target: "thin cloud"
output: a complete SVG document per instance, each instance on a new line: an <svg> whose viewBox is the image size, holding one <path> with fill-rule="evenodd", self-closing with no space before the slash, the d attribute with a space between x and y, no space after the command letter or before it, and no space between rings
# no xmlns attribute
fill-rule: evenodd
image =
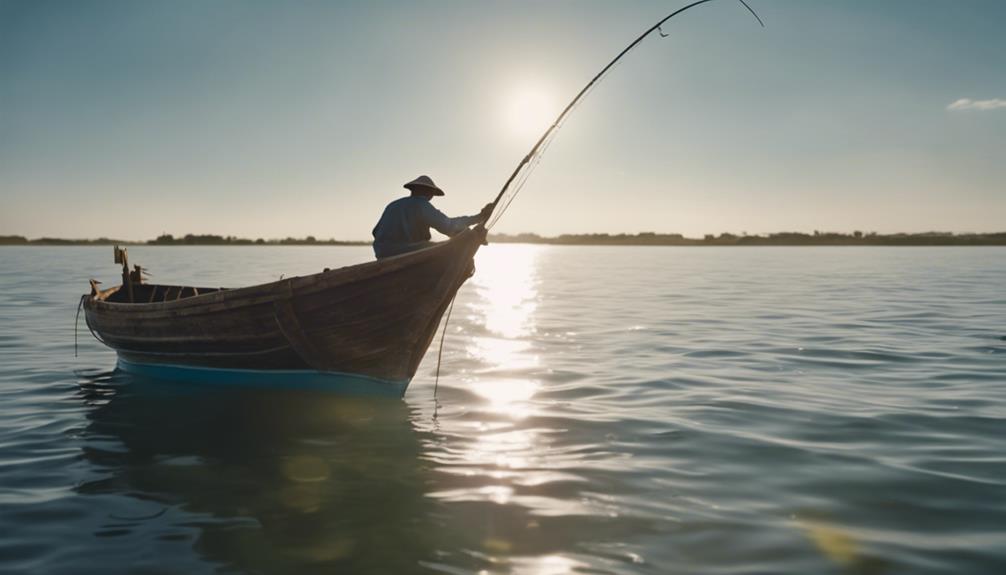
<svg viewBox="0 0 1006 575"><path fill-rule="evenodd" d="M992 110L1006 108L1006 99L1000 99L998 98L986 100L974 100L966 98L962 98L955 101L947 106L947 110Z"/></svg>

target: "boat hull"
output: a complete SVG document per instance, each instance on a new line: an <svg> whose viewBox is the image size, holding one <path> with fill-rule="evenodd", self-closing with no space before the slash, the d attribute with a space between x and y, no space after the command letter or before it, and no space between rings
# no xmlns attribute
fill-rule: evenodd
<svg viewBox="0 0 1006 575"><path fill-rule="evenodd" d="M131 285L132 302L125 299L125 290L115 288L85 296L83 304L87 324L94 336L117 352L124 371L197 381L260 382L269 377L281 386L292 374L329 374L333 382L345 380L347 385L333 384L332 388L359 389L369 384L403 392L429 346L444 311L458 289L473 272L473 257L486 237L479 227L430 248L381 260L245 288L212 290L174 286ZM300 377L314 387L312 376Z"/></svg>

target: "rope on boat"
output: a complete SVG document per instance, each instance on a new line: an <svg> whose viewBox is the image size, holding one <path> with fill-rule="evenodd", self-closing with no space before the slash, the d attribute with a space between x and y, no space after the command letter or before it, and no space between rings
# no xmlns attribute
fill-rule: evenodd
<svg viewBox="0 0 1006 575"><path fill-rule="evenodd" d="M88 324L85 317L85 324L94 339L107 346L111 347L105 340L96 333L89 323Z"/></svg>
<svg viewBox="0 0 1006 575"><path fill-rule="evenodd" d="M486 219L486 229L493 227L507 209L526 182L530 174L537 165L552 138L569 114L583 98L624 56L654 31L658 31L661 37L669 36L662 29L662 25L675 16L693 7L712 1L713 0L697 0L673 12L659 21L643 33L625 48L596 75L591 79L562 111L551 125L538 140L527 155L522 159L506 181L492 203L492 209ZM763 28L765 24L745 0L738 0L755 18ZM504 195L516 180L513 192L507 199L498 213L494 213Z"/></svg>
<svg viewBox="0 0 1006 575"><path fill-rule="evenodd" d="M87 296L86 294L81 296L79 301L78 306L76 313L74 327L74 357L77 358L78 356L78 330L79 318L80 314L84 301Z"/></svg>

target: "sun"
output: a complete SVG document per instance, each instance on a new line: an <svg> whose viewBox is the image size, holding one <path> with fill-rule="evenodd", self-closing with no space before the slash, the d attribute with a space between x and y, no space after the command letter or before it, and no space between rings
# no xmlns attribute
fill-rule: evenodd
<svg viewBox="0 0 1006 575"><path fill-rule="evenodd" d="M506 132L513 137L525 140L532 137L540 136L551 125L558 113L554 97L546 90L540 87L532 86L522 86L508 93L504 101L502 119Z"/></svg>

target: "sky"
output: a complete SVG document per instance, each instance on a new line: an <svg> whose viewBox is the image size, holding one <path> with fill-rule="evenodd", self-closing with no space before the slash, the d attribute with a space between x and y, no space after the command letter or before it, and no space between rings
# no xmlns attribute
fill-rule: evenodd
<svg viewBox="0 0 1006 575"><path fill-rule="evenodd" d="M450 215L474 214L494 195L549 122L594 74L642 31L686 2L654 0L264 2L223 0L119 1L0 0L0 235L143 240L162 234L210 233L253 238L305 237L366 240L384 205L406 193L401 185L426 173L448 192L434 203ZM622 61L573 113L494 232L569 233L766 233L782 231L987 232L1006 228L1006 2L918 0L748 0L767 25L763 29L737 1L717 0L677 16Z"/></svg>

